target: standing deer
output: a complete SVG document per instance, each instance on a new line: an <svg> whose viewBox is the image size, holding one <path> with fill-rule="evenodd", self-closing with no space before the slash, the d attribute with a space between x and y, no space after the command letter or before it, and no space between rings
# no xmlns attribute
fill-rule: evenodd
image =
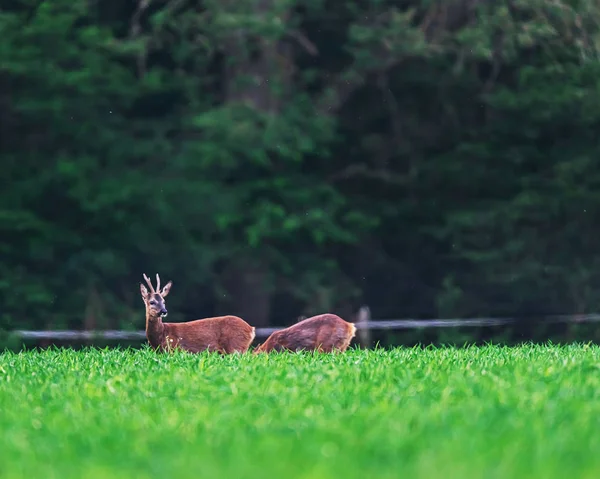
<svg viewBox="0 0 600 479"><path fill-rule="evenodd" d="M356 332L356 327L351 323L345 321L337 315L327 313L305 319L289 327L275 332L269 336L265 342L256 348L253 352L258 353L274 351L285 351L314 350L322 352L331 352L335 351L344 352L348 347Z"/></svg>
<svg viewBox="0 0 600 479"><path fill-rule="evenodd" d="M247 351L255 336L255 328L236 316L223 316L203 319L180 323L163 323L163 319L168 313L165 304L165 297L169 294L173 281L168 282L161 291L159 274L156 275L157 285L155 290L149 278L144 274L143 276L151 291L140 283L141 294L146 308L146 336L151 347L163 351L167 351L177 348L193 353L197 353L205 350L227 354L238 352L242 353Z"/></svg>

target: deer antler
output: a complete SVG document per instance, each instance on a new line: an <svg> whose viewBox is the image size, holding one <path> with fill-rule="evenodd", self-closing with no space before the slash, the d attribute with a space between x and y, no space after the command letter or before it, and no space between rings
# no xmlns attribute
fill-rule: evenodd
<svg viewBox="0 0 600 479"><path fill-rule="evenodd" d="M160 278L158 273L157 272L156 277L157 281L156 292L160 294Z"/></svg>
<svg viewBox="0 0 600 479"><path fill-rule="evenodd" d="M143 276L149 287L152 294L156 293L155 292L154 288L150 280L146 275L144 272Z"/></svg>

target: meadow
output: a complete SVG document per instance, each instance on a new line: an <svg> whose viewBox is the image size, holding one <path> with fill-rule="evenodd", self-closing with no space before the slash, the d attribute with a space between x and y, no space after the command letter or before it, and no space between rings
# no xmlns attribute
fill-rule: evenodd
<svg viewBox="0 0 600 479"><path fill-rule="evenodd" d="M235 479L256 478L317 479L350 478L501 478L560 477L597 478L600 471L600 348L588 345L530 345L518 347L402 348L387 350L353 350L337 355L302 353L253 356L192 355L181 353L158 355L146 348L140 350L60 349L0 354L0 478L196 478Z"/></svg>

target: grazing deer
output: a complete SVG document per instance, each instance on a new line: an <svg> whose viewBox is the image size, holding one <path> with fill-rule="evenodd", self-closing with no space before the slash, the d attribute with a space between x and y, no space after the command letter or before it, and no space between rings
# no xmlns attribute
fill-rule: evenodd
<svg viewBox="0 0 600 479"><path fill-rule="evenodd" d="M256 329L237 316L223 316L203 319L180 323L163 323L163 318L167 316L167 310L165 306L165 297L169 294L173 281L168 282L161 291L159 274L156 275L157 285L155 290L149 278L144 274L143 276L151 291L140 283L141 294L146 308L146 336L152 348L167 351L177 348L193 353L197 353L205 350L227 354L238 352L246 352L254 339Z"/></svg>
<svg viewBox="0 0 600 479"><path fill-rule="evenodd" d="M354 324L345 321L335 314L322 314L305 319L287 328L275 332L269 336L267 340L252 352L257 353L276 351L285 351L314 350L322 352L331 352L335 351L344 352L348 347L357 330Z"/></svg>

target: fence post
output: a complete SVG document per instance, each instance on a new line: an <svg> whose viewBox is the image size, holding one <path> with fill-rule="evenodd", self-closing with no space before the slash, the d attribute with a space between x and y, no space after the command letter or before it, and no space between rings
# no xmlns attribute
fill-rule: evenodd
<svg viewBox="0 0 600 479"><path fill-rule="evenodd" d="M359 343L363 348L367 349L371 347L371 330L369 326L371 319L371 314L369 306L363 305L359 310L357 314L357 319L355 323L357 327L357 338Z"/></svg>

